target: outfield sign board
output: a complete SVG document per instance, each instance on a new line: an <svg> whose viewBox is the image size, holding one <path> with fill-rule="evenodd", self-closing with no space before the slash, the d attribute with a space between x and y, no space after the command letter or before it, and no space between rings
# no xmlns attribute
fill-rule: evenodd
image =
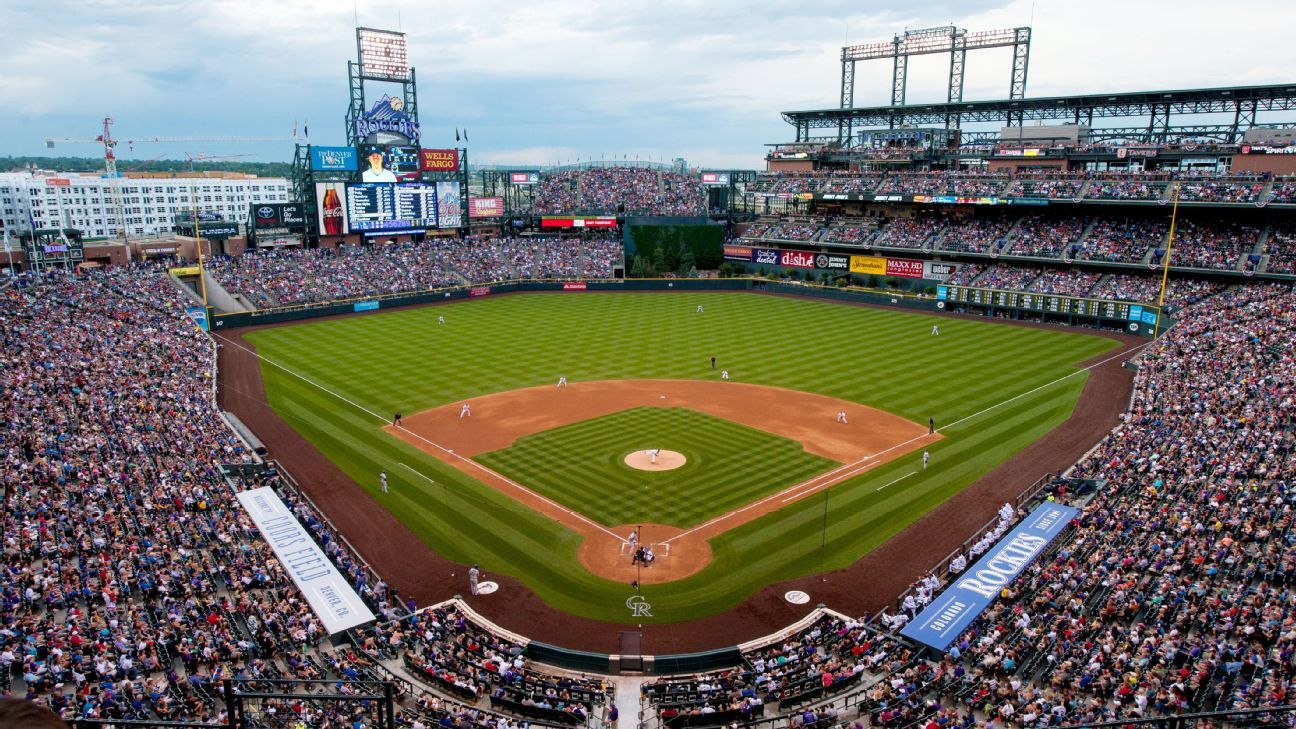
<svg viewBox="0 0 1296 729"><path fill-rule="evenodd" d="M1070 315L1115 320L1142 320L1142 312L1150 312L1155 319L1155 307L1138 305L1129 302L997 289L988 289L949 285L937 286L937 299L944 302L1001 308L1022 309L1060 315Z"/></svg>
<svg viewBox="0 0 1296 729"><path fill-rule="evenodd" d="M1002 589L1013 582L1067 526L1080 510L1053 502L1046 502L1037 508L967 570L953 579L952 583L909 623L900 630L901 634L943 652L998 597Z"/></svg>
<svg viewBox="0 0 1296 729"><path fill-rule="evenodd" d="M238 492L237 498L329 634L333 635L373 621L375 617L339 570L332 563L286 505L269 486Z"/></svg>
<svg viewBox="0 0 1296 729"><path fill-rule="evenodd" d="M312 171L356 171L359 165L358 156L356 148L348 146L312 146L310 161Z"/></svg>

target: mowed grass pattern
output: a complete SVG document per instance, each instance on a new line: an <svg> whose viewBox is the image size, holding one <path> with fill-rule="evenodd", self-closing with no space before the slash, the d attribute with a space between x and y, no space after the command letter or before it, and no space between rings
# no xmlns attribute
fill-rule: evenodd
<svg viewBox="0 0 1296 729"><path fill-rule="evenodd" d="M623 585L594 577L577 562L578 535L383 432L380 418L397 411L409 413L480 394L554 383L561 374L578 380L624 378L718 378L708 361L714 355L736 380L816 392L884 409L923 424L932 415L946 438L931 447L932 465L923 471L920 453L911 454L835 486L828 494L827 544L822 547L824 500L803 500L712 540L714 562L693 578L651 587L654 621L673 622L725 610L767 583L848 565L1069 417L1086 378L1076 364L1116 347L1115 341L1081 332L1059 332L964 319L751 294L518 294L273 328L248 334L263 356L295 373L262 364L270 405L346 472L445 557L518 577L558 609L598 619L629 622ZM387 470L393 493L380 496L377 473ZM916 474L884 490L880 487L912 471ZM380 415L376 417L345 403L340 396ZM929 334L934 321L940 323L940 337Z"/></svg>
<svg viewBox="0 0 1296 729"><path fill-rule="evenodd" d="M477 456L475 460L605 525L652 523L690 527L834 467L837 462L804 451L795 441L684 408L640 407L558 428L519 439L512 447ZM653 448L677 451L688 457L685 465L669 471L649 472L631 468L623 462L628 453Z"/></svg>

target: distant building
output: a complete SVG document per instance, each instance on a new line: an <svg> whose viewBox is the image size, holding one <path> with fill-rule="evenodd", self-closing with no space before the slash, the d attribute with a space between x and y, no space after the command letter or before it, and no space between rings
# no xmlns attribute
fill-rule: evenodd
<svg viewBox="0 0 1296 729"><path fill-rule="evenodd" d="M120 196L128 236L145 236L171 233L173 217L192 212L191 188L199 210L219 213L225 221L247 223L249 203L289 201L288 182L281 178L211 178L205 177L105 178L80 174L24 173L0 173L0 221L11 233L30 229L29 212L38 229L64 227L80 229L86 238L115 238L123 227L118 220L116 196Z"/></svg>

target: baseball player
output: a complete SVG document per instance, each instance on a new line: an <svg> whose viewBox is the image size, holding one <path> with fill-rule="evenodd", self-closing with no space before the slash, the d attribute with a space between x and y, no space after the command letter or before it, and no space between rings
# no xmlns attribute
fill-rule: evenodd
<svg viewBox="0 0 1296 729"><path fill-rule="evenodd" d="M713 371L716 367L716 358L717 357L713 356L710 358L711 368Z"/></svg>
<svg viewBox="0 0 1296 729"><path fill-rule="evenodd" d="M479 590L478 586L480 575L480 571L477 565L475 563L469 571L470 590L472 595L479 595Z"/></svg>
<svg viewBox="0 0 1296 729"><path fill-rule="evenodd" d="M564 387L568 386L568 381L566 376L560 376L557 383L556 387Z"/></svg>
<svg viewBox="0 0 1296 729"><path fill-rule="evenodd" d="M398 427L402 425L402 414L398 412L393 415L393 426Z"/></svg>
<svg viewBox="0 0 1296 729"><path fill-rule="evenodd" d="M938 336L939 334L939 329L938 324L934 324L932 330L931 334L934 336Z"/></svg>
<svg viewBox="0 0 1296 729"><path fill-rule="evenodd" d="M389 493L388 483L388 479L385 470L381 470L380 474L381 490L383 494Z"/></svg>
<svg viewBox="0 0 1296 729"><path fill-rule="evenodd" d="M699 304L698 304L696 309L696 313L702 313L704 312L703 305Z"/></svg>
<svg viewBox="0 0 1296 729"><path fill-rule="evenodd" d="M446 323L445 318L443 315L439 315L438 318L438 323L439 325L443 325Z"/></svg>
<svg viewBox="0 0 1296 729"><path fill-rule="evenodd" d="M650 461L653 465L657 463L657 458L659 454L660 450L659 448L653 448L648 453L650 457Z"/></svg>
<svg viewBox="0 0 1296 729"><path fill-rule="evenodd" d="M460 418L471 416L471 410L469 404L465 403L461 407Z"/></svg>
<svg viewBox="0 0 1296 729"><path fill-rule="evenodd" d="M729 372L727 369L721 371L721 379L726 381L730 379Z"/></svg>
<svg viewBox="0 0 1296 729"><path fill-rule="evenodd" d="M929 451L924 450L923 455L923 467L925 470L928 466L930 457Z"/></svg>
<svg viewBox="0 0 1296 729"><path fill-rule="evenodd" d="M934 433L935 430L934 425L934 417L929 417L929 435Z"/></svg>
<svg viewBox="0 0 1296 729"><path fill-rule="evenodd" d="M848 423L846 414L844 410L838 412L836 422L843 424L847 424Z"/></svg>

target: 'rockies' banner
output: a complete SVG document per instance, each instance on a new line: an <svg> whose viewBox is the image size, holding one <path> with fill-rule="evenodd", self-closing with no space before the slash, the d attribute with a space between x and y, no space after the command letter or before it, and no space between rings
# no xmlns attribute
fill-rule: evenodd
<svg viewBox="0 0 1296 729"><path fill-rule="evenodd" d="M900 630L902 635L942 651L955 641L977 616L998 598L1002 589L1015 581L1018 575L1041 554L1051 541L1058 536L1079 511L1075 508L1052 502L1047 502L1036 509L962 574L955 576L951 584L909 623Z"/></svg>

